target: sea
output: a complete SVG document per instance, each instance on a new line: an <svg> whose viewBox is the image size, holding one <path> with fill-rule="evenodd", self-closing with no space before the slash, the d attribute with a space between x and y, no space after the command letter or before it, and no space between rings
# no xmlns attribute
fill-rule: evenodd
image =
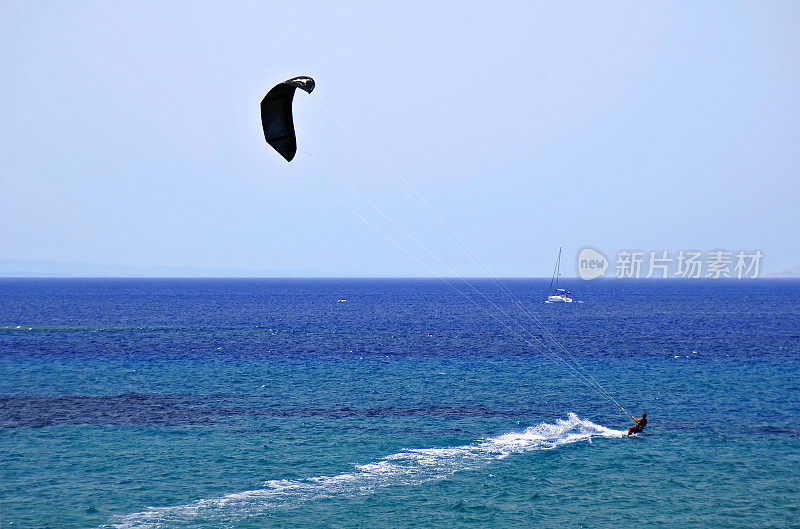
<svg viewBox="0 0 800 529"><path fill-rule="evenodd" d="M775 528L800 527L800 280L566 280L576 302L544 304L549 279L231 279L41 279L0 278L0 528L497 528L632 527ZM627 438L627 429L646 410L649 423L642 433Z"/></svg>

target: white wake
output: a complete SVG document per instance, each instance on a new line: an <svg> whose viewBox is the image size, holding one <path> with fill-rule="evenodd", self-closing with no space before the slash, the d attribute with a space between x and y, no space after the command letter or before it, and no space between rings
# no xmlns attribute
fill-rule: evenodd
<svg viewBox="0 0 800 529"><path fill-rule="evenodd" d="M408 449L388 456L378 461L356 466L354 471L333 476L321 476L300 480L271 480L264 483L263 488L233 493L210 499L201 499L185 505L162 507L151 507L144 511L127 515L106 526L122 529L152 529L168 527L194 526L198 524L228 521L266 514L282 507L291 507L317 499L368 494L385 487L401 485L417 485L428 481L444 479L459 471L478 469L509 455L546 449L597 437L620 437L626 435L625 431L606 428L570 413L565 421L560 419L553 423L541 423L517 433L509 433L479 441L473 444L449 448Z"/></svg>

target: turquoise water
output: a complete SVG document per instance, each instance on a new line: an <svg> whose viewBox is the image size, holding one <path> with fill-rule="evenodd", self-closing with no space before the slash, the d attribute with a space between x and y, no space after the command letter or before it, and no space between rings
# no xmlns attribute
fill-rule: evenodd
<svg viewBox="0 0 800 529"><path fill-rule="evenodd" d="M614 403L569 374L558 358L527 344L479 307L501 314L479 296L474 304L436 280L0 280L0 527L368 527L604 527L631 523L656 527L800 527L800 281L601 281L569 284L581 304L543 304L548 281L511 279L507 284L589 373L632 413L647 410L650 421L644 433L625 439L630 420ZM517 322L527 320L489 281L478 281L478 288Z"/></svg>

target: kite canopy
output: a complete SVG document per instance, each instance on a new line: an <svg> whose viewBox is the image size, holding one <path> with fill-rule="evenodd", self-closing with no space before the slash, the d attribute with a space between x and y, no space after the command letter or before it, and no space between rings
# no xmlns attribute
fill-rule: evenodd
<svg viewBox="0 0 800 529"><path fill-rule="evenodd" d="M292 112L292 102L296 88L300 88L310 94L315 86L314 80L306 76L299 76L285 81L272 88L266 95L261 103L261 117L264 134L266 141L289 162L294 158L297 148Z"/></svg>

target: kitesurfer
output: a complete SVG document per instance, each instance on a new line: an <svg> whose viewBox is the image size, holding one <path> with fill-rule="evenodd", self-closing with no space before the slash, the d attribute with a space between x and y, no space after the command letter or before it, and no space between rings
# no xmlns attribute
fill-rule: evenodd
<svg viewBox="0 0 800 529"><path fill-rule="evenodd" d="M636 425L629 428L627 436L629 436L633 434L642 432L645 427L647 423L647 416L646 412L642 412L642 417L638 419L633 417L632 418L636 424Z"/></svg>

